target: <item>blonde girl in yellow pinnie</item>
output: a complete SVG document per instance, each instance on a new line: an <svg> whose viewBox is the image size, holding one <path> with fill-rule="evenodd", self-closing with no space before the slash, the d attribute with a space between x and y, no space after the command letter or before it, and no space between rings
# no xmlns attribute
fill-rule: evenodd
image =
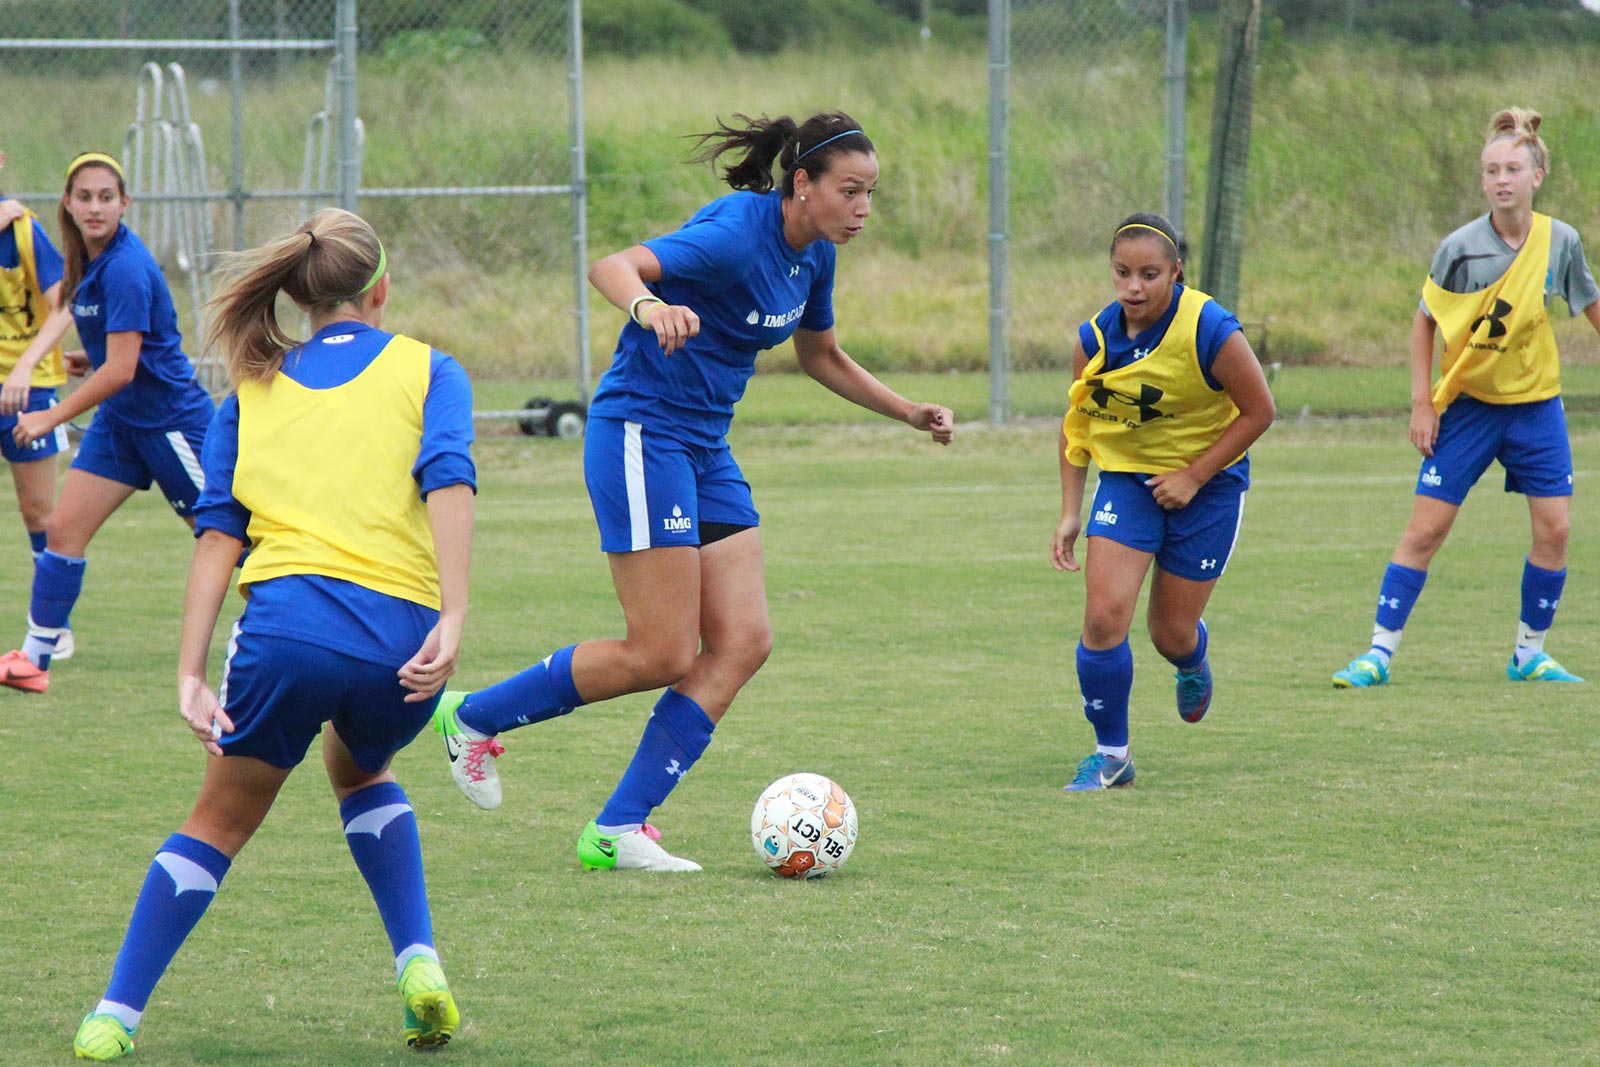
<svg viewBox="0 0 1600 1067"><path fill-rule="evenodd" d="M1600 332L1600 292L1586 262L1579 235L1571 226L1533 210L1533 197L1549 172L1550 154L1540 134L1541 116L1534 111L1511 107L1492 116L1480 158L1480 182L1490 210L1444 238L1434 257L1411 332L1412 412L1408 436L1422 456L1412 514L1382 579L1370 648L1332 676L1336 688L1370 687L1385 684L1409 614L1420 596L1431 560L1443 544L1469 491L1496 459L1505 469L1505 491L1527 495L1532 540L1522 575L1520 620L1506 673L1510 681L1583 682L1543 650L1566 579L1573 465L1561 397L1558 355L1546 305L1555 295L1563 298L1573 316L1582 312ZM1443 341L1440 379L1432 380L1437 337Z"/></svg>

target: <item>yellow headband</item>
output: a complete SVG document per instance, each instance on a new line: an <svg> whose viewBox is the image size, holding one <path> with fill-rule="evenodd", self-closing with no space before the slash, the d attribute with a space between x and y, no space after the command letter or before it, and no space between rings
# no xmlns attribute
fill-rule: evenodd
<svg viewBox="0 0 1600 1067"><path fill-rule="evenodd" d="M106 165L112 169L122 181L126 182L126 176L120 163L112 156L98 152L86 152L75 157L69 165L67 173L67 179L69 183L74 173L83 165L93 163Z"/></svg>
<svg viewBox="0 0 1600 1067"><path fill-rule="evenodd" d="M1160 236L1164 239L1176 249L1176 244L1170 236L1157 227L1142 223L1130 223L1117 230L1115 236L1120 234L1130 229L1140 228L1148 230Z"/></svg>

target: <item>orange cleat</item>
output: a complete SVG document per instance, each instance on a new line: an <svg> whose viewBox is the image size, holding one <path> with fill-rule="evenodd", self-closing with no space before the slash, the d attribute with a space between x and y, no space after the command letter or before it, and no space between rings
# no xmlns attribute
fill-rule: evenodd
<svg viewBox="0 0 1600 1067"><path fill-rule="evenodd" d="M36 667L20 650L13 650L0 657L0 685L26 692L43 693L49 688L49 672Z"/></svg>

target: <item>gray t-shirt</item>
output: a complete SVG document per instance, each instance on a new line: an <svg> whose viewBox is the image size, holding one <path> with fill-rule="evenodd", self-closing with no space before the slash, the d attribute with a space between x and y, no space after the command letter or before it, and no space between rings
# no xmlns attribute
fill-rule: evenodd
<svg viewBox="0 0 1600 1067"><path fill-rule="evenodd" d="M1435 283L1447 291L1461 294L1479 291L1499 280L1510 267L1519 251L1509 247L1495 230L1487 213L1459 228L1442 241L1433 260L1429 275ZM1552 218L1549 264L1545 281L1546 304L1558 295L1564 299L1574 317L1600 298L1600 290L1587 264L1579 235L1572 226Z"/></svg>

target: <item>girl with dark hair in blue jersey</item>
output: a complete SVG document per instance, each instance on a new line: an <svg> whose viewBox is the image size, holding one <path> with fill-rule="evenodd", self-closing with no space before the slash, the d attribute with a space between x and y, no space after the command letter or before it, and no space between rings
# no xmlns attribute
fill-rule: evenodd
<svg viewBox="0 0 1600 1067"><path fill-rule="evenodd" d="M26 640L22 648L0 656L0 684L28 692L45 692L52 658L70 638L69 616L83 586L86 547L105 521L136 491L158 484L179 517L193 526L193 508L203 486L198 455L215 408L208 394L194 381L192 364L184 353L172 299L155 258L121 220L130 203L121 165L110 155L91 151L72 160L58 216L65 250L60 309L48 319L35 343L52 346L74 323L93 370L73 392L51 408L20 413L11 434L18 447L27 447L98 404L92 423L82 439L46 528L47 546L35 566Z"/></svg>
<svg viewBox="0 0 1600 1067"><path fill-rule="evenodd" d="M836 248L859 236L868 219L879 170L873 144L856 121L842 113L822 113L805 120L739 118L700 138L702 160L737 157L723 173L735 192L706 205L678 231L602 258L590 270L591 283L630 318L590 408L585 447L586 480L627 627L625 637L570 645L503 683L469 694L446 693L436 717L458 786L481 808L500 804L496 734L619 695L667 687L655 706L633 759L608 802L577 840L578 857L587 869L700 870L699 865L666 852L646 819L701 756L736 694L764 663L771 647L758 512L724 435L760 352L792 337L801 369L844 398L949 443L954 430L949 408L902 399L846 355L835 338L832 293Z"/></svg>
<svg viewBox="0 0 1600 1067"><path fill-rule="evenodd" d="M1197 723L1207 712L1213 692L1204 609L1230 558L1239 531L1249 474L1248 448L1272 423L1275 406L1262 370L1235 316L1199 290L1184 286L1182 240L1163 216L1145 212L1126 218L1112 236L1110 259L1116 300L1079 329L1073 354L1074 378L1059 443L1063 511L1051 544L1051 562L1060 571L1079 570L1073 547L1081 531L1086 536L1084 625L1075 657L1084 713L1095 731L1096 750L1078 764L1067 791L1097 790L1131 785L1135 774L1129 746L1129 704L1134 666L1128 638L1140 590L1154 563L1147 613L1147 629L1158 652L1176 667L1176 705L1181 719ZM1101 471L1086 529L1082 517L1088 463L1093 460Z"/></svg>
<svg viewBox="0 0 1600 1067"><path fill-rule="evenodd" d="M203 449L207 483L196 509L198 537L189 573L178 670L179 711L210 755L192 815L160 846L142 887L105 996L81 1025L73 1048L84 1059L111 1060L127 1053L152 991L317 733L352 857L369 886L393 950L407 1044L437 1046L453 1037L460 1019L435 951L415 815L388 763L428 722L443 686L456 666L466 611L475 486L470 387L461 365L422 342L380 330L390 286L384 247L365 220L329 208L286 237L233 257L237 272L215 299L214 336L236 389L223 403ZM230 637L223 684L215 694L207 683L207 654L236 561L246 544L252 549L237 578L247 604ZM308 315L312 338L297 344L284 334L274 310L281 292Z"/></svg>

